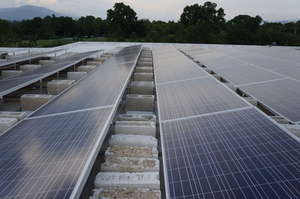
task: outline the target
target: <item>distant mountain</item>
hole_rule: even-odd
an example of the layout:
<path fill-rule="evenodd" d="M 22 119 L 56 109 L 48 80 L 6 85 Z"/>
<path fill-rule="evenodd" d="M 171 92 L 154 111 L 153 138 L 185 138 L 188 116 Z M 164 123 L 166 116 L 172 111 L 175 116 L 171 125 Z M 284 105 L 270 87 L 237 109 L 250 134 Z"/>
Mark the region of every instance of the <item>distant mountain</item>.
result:
<path fill-rule="evenodd" d="M 0 8 L 0 18 L 13 21 L 13 20 L 18 21 L 26 19 L 31 19 L 35 17 L 44 17 L 53 15 L 53 14 L 57 16 L 67 16 L 62 14 L 61 14 L 46 8 L 42 7 L 27 5 L 23 6 L 14 8 Z"/>

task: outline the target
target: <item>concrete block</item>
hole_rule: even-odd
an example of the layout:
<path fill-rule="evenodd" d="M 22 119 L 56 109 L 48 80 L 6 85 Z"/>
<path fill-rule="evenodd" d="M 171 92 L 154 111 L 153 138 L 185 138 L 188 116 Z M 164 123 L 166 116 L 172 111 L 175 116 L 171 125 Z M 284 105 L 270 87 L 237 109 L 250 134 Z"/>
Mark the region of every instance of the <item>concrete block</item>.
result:
<path fill-rule="evenodd" d="M 50 60 L 52 59 L 48 60 L 40 60 L 39 63 L 41 65 L 46 65 L 55 63 L 55 60 Z"/>
<path fill-rule="evenodd" d="M 0 52 L 0 61 L 2 59 L 3 60 L 7 59 L 9 56 L 8 52 Z"/>
<path fill-rule="evenodd" d="M 83 65 L 78 67 L 78 72 L 89 72 L 93 70 L 98 66 L 95 65 Z"/>
<path fill-rule="evenodd" d="M 115 54 L 107 52 L 105 53 L 104 53 L 100 56 L 105 57 L 111 57 Z"/>
<path fill-rule="evenodd" d="M 56 95 L 63 91 L 64 90 L 72 85 L 75 81 L 76 80 L 53 80 L 49 82 L 48 82 L 47 86 L 47 90 L 49 94 Z"/>
<path fill-rule="evenodd" d="M 126 111 L 148 111 L 153 112 L 154 108 L 154 95 L 140 95 L 130 94 L 126 96 L 126 102 L 125 107 Z"/>
<path fill-rule="evenodd" d="M 26 117 L 27 113 L 25 112 L 15 112 L 1 111 L 0 114 L 0 118 L 14 118 L 18 120 L 21 120 Z"/>
<path fill-rule="evenodd" d="M 21 96 L 21 106 L 23 111 L 33 111 L 40 107 L 41 106 L 49 101 L 53 96 L 54 95 L 37 94 L 25 94 Z"/>
<path fill-rule="evenodd" d="M 137 114 L 132 113 L 134 114 L 122 114 L 118 115 L 117 120 L 120 121 L 151 121 L 156 122 L 156 118 L 155 114 L 147 114 L 139 113 L 141 114 L 135 113 Z"/>
<path fill-rule="evenodd" d="M 108 157 L 105 162 L 101 165 L 101 171 L 108 172 L 159 172 L 159 161 L 158 159 L 148 158 L 125 157 Z"/>
<path fill-rule="evenodd" d="M 137 67 L 152 67 L 153 66 L 153 62 L 152 62 L 138 61 L 137 63 Z"/>
<path fill-rule="evenodd" d="M 250 103 L 255 106 L 256 106 L 258 105 L 258 101 L 251 97 L 247 97 L 243 98 L 245 99 Z"/>
<path fill-rule="evenodd" d="M 146 66 L 148 67 L 136 67 L 135 72 L 140 73 L 153 73 L 153 67 Z"/>
<path fill-rule="evenodd" d="M 93 196 L 89 198 L 91 199 L 161 199 L 161 194 L 160 190 L 141 188 L 107 188 L 105 189 L 95 189 L 93 192 Z"/>
<path fill-rule="evenodd" d="M 142 56 L 139 58 L 140 63 L 141 62 L 153 62 L 153 58 L 149 57 L 151 58 Z"/>
<path fill-rule="evenodd" d="M 84 77 L 87 73 L 88 72 L 68 72 L 67 75 L 68 80 L 75 80 L 75 81 L 80 79 Z"/>
<path fill-rule="evenodd" d="M 0 118 L 0 135 L 2 135 L 5 131 L 11 127 L 16 123 L 19 121 L 15 118 Z"/>
<path fill-rule="evenodd" d="M 151 95 L 154 93 L 154 82 L 150 81 L 134 81 L 130 83 L 130 93 L 134 94 Z"/>
<path fill-rule="evenodd" d="M 121 146 L 111 146 L 106 150 L 105 155 L 106 158 L 111 157 L 124 157 L 149 158 L 158 158 L 158 152 L 157 148 L 153 147 L 139 147 Z"/>
<path fill-rule="evenodd" d="M 139 147 L 153 147 L 157 148 L 157 139 L 152 136 L 133 135 L 113 135 L 110 140 L 109 143 L 110 146 L 122 146 Z"/>
<path fill-rule="evenodd" d="M 283 126 L 293 134 L 299 138 L 300 138 L 300 125 L 292 125 L 284 124 Z"/>
<path fill-rule="evenodd" d="M 21 71 L 29 71 L 38 69 L 42 67 L 42 65 L 32 64 L 27 64 L 25 65 L 21 65 L 20 68 Z"/>
<path fill-rule="evenodd" d="M 288 124 L 291 122 L 286 119 L 280 116 L 271 116 L 272 118 L 273 119 L 280 124 Z"/>
<path fill-rule="evenodd" d="M 1 77 L 3 78 L 7 78 L 17 76 L 21 74 L 22 74 L 23 71 L 17 70 L 2 70 L 1 73 Z"/>
<path fill-rule="evenodd" d="M 89 61 L 88 60 L 87 65 L 96 65 L 94 66 L 100 65 L 104 62 L 102 61 Z"/>
<path fill-rule="evenodd" d="M 155 122 L 147 121 L 116 121 L 114 128 L 116 134 L 138 135 L 144 135 L 156 137 L 156 124 Z"/>
<path fill-rule="evenodd" d="M 134 73 L 133 79 L 136 81 L 153 81 L 154 79 L 153 73 Z"/>
<path fill-rule="evenodd" d="M 95 181 L 95 187 L 98 188 L 110 188 L 114 187 L 123 188 L 145 188 L 158 189 L 160 188 L 159 173 L 157 172 L 141 172 L 131 173 L 111 172 L 101 172 L 97 174 Z"/>

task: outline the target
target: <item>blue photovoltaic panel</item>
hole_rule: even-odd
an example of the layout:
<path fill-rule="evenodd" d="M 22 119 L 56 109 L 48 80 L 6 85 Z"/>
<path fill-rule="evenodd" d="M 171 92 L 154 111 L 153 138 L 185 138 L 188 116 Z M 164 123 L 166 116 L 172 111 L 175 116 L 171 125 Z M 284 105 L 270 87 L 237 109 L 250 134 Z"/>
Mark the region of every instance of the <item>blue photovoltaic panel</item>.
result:
<path fill-rule="evenodd" d="M 218 68 L 214 69 L 214 73 L 215 72 L 229 81 L 236 85 L 242 84 L 246 84 L 251 83 L 260 82 L 277 79 L 283 78 L 285 77 L 275 73 L 274 73 L 249 65 L 241 63 L 235 63 L 237 64 L 231 66 L 220 68 Z"/>
<path fill-rule="evenodd" d="M 122 52 L 116 56 L 118 57 L 113 57 L 100 66 L 94 71 L 88 77 L 84 79 L 78 84 L 71 88 L 70 90 L 54 100 L 49 104 L 47 106 L 43 107 L 32 115 L 32 117 L 50 114 L 79 110 L 92 108 L 102 106 L 114 105 L 114 104 L 122 90 L 127 79 L 129 79 L 130 74 L 141 49 L 139 45 L 138 47 L 132 47 L 131 49 L 125 48 L 126 52 L 120 51 Z"/>
<path fill-rule="evenodd" d="M 158 100 L 159 104 L 159 108 L 161 120 L 166 120 L 180 118 L 213 112 L 222 111 L 249 106 L 245 102 L 232 92 L 227 89 L 214 79 L 210 77 L 205 78 L 161 85 L 157 85 Z"/>
<path fill-rule="evenodd" d="M 46 65 L 40 68 L 40 69 L 29 71 L 24 72 L 20 75 L 5 79 L 0 81 L 0 96 L 2 96 L 10 93 L 24 87 L 29 85 L 59 71 L 78 63 L 83 60 L 87 58 L 89 56 L 94 54 L 99 51 L 92 51 L 90 52 L 82 53 L 59 59 L 58 58 L 56 63 Z"/>
<path fill-rule="evenodd" d="M 111 108 L 102 109 L 55 116 L 29 120 L 24 121 L 8 132 L 0 137 L 0 149 L 1 153 L 0 160 L 0 198 L 45 199 L 66 199 L 70 197 L 75 185 L 79 181 L 79 176 L 83 173 L 83 169 L 98 139 L 105 136 L 103 130 L 112 110 Z"/>
<path fill-rule="evenodd" d="M 268 106 L 284 116 L 292 121 L 297 122 L 295 121 L 300 121 L 300 82 L 292 80 L 287 79 L 285 80 L 281 80 L 252 85 L 246 86 L 242 86 L 241 89 L 247 93 L 253 96 Z"/>
<path fill-rule="evenodd" d="M 169 51 L 161 53 L 162 52 L 158 49 L 153 51 L 154 61 L 154 68 L 156 75 L 156 83 L 165 83 L 165 82 L 181 80 L 195 78 L 203 76 L 207 76 L 208 74 L 197 65 L 190 60 L 184 55 L 176 50 L 176 48 L 174 52 L 172 47 Z M 166 56 L 162 55 L 166 54 Z"/>
<path fill-rule="evenodd" d="M 161 130 L 163 145 L 163 154 L 166 174 L 167 194 L 171 199 L 289 199 L 296 199 L 300 198 L 300 175 L 299 171 L 300 157 L 300 143 L 293 138 L 259 112 L 253 108 L 249 109 L 206 116 L 190 119 L 161 123 Z"/>

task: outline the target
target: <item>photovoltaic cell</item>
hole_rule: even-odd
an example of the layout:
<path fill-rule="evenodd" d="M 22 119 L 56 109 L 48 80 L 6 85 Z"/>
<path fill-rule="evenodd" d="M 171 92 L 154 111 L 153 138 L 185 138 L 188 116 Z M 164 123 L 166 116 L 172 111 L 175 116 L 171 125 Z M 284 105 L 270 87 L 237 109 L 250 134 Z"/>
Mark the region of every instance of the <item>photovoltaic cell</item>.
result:
<path fill-rule="evenodd" d="M 167 177 L 166 181 L 167 185 L 167 195 L 173 199 L 190 199 L 188 198 L 199 199 L 281 199 L 300 198 L 300 175 L 299 171 L 300 155 L 300 143 L 293 138 L 255 109 L 250 107 L 249 109 L 187 119 L 163 123 L 161 124 L 165 170 Z"/>
<path fill-rule="evenodd" d="M 83 171 L 83 168 L 92 152 L 93 147 L 95 147 L 97 139 L 104 136 L 102 131 L 109 116 L 111 108 L 83 112 L 29 120 L 24 121 L 8 132 L 0 137 L 0 149 L 1 153 L 0 160 L 0 198 L 13 198 L 32 199 L 39 198 L 52 199 L 56 198 L 59 199 L 68 198 L 73 191 L 74 187 Z"/>
<path fill-rule="evenodd" d="M 161 120 L 166 120 L 180 118 L 202 114 L 233 109 L 240 108 L 248 106 L 246 103 L 233 93 L 228 90 L 214 79 L 210 77 L 205 78 L 174 83 L 169 84 L 157 85 L 157 89 L 159 106 Z"/>
<path fill-rule="evenodd" d="M 300 102 L 299 104 L 300 98 L 300 82 L 292 80 L 287 79 L 285 80 L 281 80 L 259 84 L 246 86 L 242 86 L 241 89 L 247 93 L 253 96 L 271 108 L 278 112 L 292 121 L 300 121 Z"/>

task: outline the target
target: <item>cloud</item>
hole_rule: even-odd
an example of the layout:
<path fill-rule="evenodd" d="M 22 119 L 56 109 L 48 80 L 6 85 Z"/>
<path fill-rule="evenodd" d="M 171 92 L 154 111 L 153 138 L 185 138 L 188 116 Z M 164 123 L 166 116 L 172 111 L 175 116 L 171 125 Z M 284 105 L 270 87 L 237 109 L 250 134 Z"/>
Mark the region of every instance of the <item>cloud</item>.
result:
<path fill-rule="evenodd" d="M 16 4 L 18 5 L 29 4 L 34 5 L 47 6 L 55 4 L 59 1 L 57 0 L 16 0 Z"/>
<path fill-rule="evenodd" d="M 202 4 L 207 0 L 122 0 L 49 0 L 0 0 L 0 7 L 25 5 L 23 4 L 29 4 L 47 7 L 58 12 L 70 14 L 78 16 L 85 15 L 93 15 L 105 18 L 106 16 L 106 10 L 110 9 L 116 2 L 123 2 L 131 6 L 137 13 L 139 18 L 148 18 L 158 20 L 173 20 L 177 21 L 179 18 L 185 6 L 197 3 Z M 230 19 L 239 14 L 248 14 L 253 16 L 258 15 L 262 16 L 266 20 L 271 20 L 269 21 L 277 20 L 294 19 L 298 17 L 300 12 L 300 0 L 234 0 L 211 0 L 219 5 L 217 6 L 225 8 L 226 18 Z"/>

